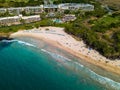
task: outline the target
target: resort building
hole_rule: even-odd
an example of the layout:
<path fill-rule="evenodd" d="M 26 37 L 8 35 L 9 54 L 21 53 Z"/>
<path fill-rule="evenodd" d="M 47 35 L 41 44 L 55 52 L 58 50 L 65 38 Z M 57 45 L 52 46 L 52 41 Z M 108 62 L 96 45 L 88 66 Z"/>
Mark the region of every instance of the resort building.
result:
<path fill-rule="evenodd" d="M 41 20 L 40 15 L 35 15 L 31 16 L 26 16 L 22 17 L 22 20 L 24 20 L 24 23 L 29 23 L 39 21 Z"/>
<path fill-rule="evenodd" d="M 76 18 L 76 16 L 71 14 L 67 14 L 69 15 L 65 15 L 62 19 L 63 23 L 64 22 L 74 21 Z"/>
<path fill-rule="evenodd" d="M 6 12 L 6 8 L 0 8 L 0 13 L 5 13 Z"/>
<path fill-rule="evenodd" d="M 66 3 L 64 4 L 59 4 L 58 6 L 60 10 L 78 10 L 79 9 L 85 11 L 93 11 L 94 10 L 94 6 L 90 4 L 85 4 L 71 3 Z"/>
<path fill-rule="evenodd" d="M 67 3 L 56 5 L 51 2 L 51 0 L 49 1 L 50 0 L 45 0 L 44 5 L 36 6 L 25 7 L 11 8 L 0 8 L 0 13 L 4 13 L 7 12 L 12 15 L 14 15 L 14 17 L 8 17 L 0 18 L 0 26 L 6 26 L 20 24 L 24 22 L 25 23 L 35 22 L 41 20 L 41 19 L 39 14 L 43 12 L 48 12 L 46 16 L 49 17 L 53 17 L 51 18 L 55 17 L 56 13 L 54 13 L 58 11 L 71 10 L 79 10 L 88 11 L 92 11 L 94 10 L 94 6 L 90 4 L 85 4 L 71 3 Z M 75 15 L 65 15 L 61 20 L 61 21 L 56 19 L 55 22 L 60 22 L 60 23 L 64 22 L 73 21 L 76 19 Z M 34 15 L 32 16 L 22 16 L 21 14 L 25 15 L 24 14 L 24 13 L 30 15 Z"/>
<path fill-rule="evenodd" d="M 94 11 L 94 5 L 88 4 L 82 4 L 79 6 L 78 4 L 79 9 L 80 9 L 84 11 Z"/>
<path fill-rule="evenodd" d="M 20 16 L 8 17 L 0 18 L 0 26 L 4 26 L 17 25 L 22 23 L 24 23 L 20 21 L 23 20 L 25 24 L 26 23 L 29 23 L 39 21 L 41 20 L 40 15 L 35 15 L 33 16 L 23 16 L 25 17 Z"/>
<path fill-rule="evenodd" d="M 39 14 L 43 12 L 43 5 L 39 6 L 33 7 L 24 7 L 24 10 L 26 14 Z"/>
<path fill-rule="evenodd" d="M 23 7 L 13 8 L 2 8 L 0 9 L 0 13 L 5 13 L 7 11 L 10 13 L 8 14 L 17 15 L 22 14 L 22 10 L 23 11 L 27 14 L 39 14 L 43 12 L 43 11 L 48 12 L 65 11 L 63 10 L 78 10 L 79 9 L 85 11 L 93 11 L 94 9 L 94 5 L 89 4 L 85 4 L 71 3 L 66 3 L 57 5 L 53 4 L 49 3 L 51 4 L 47 4 L 46 2 L 46 4 L 38 6 Z"/>
<path fill-rule="evenodd" d="M 43 7 L 45 12 L 56 12 L 58 9 L 58 5 L 50 4 L 48 5 L 44 5 Z"/>
<path fill-rule="evenodd" d="M 2 8 L 0 9 L 0 13 L 5 13 L 7 10 L 9 14 L 13 15 L 17 15 L 22 14 L 22 11 L 25 11 L 26 14 L 39 14 L 43 12 L 43 5 L 39 6 L 31 7 L 25 7 L 11 8 Z"/>
<path fill-rule="evenodd" d="M 23 8 L 21 7 L 17 8 L 9 8 L 7 9 L 9 13 L 10 14 L 14 15 L 18 15 L 21 14 L 22 10 L 23 12 Z"/>
<path fill-rule="evenodd" d="M 13 16 L 15 17 L 10 17 L 0 18 L 0 26 L 7 26 L 20 24 L 20 17 L 18 16 Z"/>

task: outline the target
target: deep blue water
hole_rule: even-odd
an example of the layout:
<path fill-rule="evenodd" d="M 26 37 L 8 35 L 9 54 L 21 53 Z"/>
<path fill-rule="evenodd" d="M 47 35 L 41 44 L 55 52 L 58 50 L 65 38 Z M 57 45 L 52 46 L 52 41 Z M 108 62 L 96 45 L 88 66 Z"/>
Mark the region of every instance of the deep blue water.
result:
<path fill-rule="evenodd" d="M 18 40 L 18 39 L 10 41 L 1 41 L 0 44 L 0 90 L 120 90 L 120 83 L 111 79 L 102 76 L 96 73 L 87 67 L 76 61 L 74 56 L 71 55 L 62 50 L 59 49 L 51 46 L 46 43 L 43 43 L 43 41 L 39 41 L 39 42 L 32 39 L 24 38 Z"/>

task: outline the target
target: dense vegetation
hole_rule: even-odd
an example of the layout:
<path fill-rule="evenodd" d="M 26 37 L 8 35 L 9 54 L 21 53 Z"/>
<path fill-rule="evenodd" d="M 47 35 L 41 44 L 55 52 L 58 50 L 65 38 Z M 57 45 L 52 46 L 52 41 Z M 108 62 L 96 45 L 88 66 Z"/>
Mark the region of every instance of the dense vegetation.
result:
<path fill-rule="evenodd" d="M 116 12 L 110 15 L 109 14 L 105 14 L 104 12 L 103 16 L 99 17 L 95 17 L 95 13 L 93 16 L 93 12 L 89 12 L 89 13 L 86 12 L 88 17 L 84 16 L 84 18 L 82 17 L 81 19 L 81 16 L 75 21 L 69 25 L 67 25 L 65 30 L 70 34 L 71 34 L 83 39 L 87 45 L 95 49 L 100 52 L 100 53 L 108 58 L 114 59 L 116 58 L 120 58 L 120 13 L 118 12 Z"/>
<path fill-rule="evenodd" d="M 105 5 L 108 5 L 111 9 L 115 10 L 119 10 L 120 8 L 120 0 L 96 0 L 98 1 Z"/>

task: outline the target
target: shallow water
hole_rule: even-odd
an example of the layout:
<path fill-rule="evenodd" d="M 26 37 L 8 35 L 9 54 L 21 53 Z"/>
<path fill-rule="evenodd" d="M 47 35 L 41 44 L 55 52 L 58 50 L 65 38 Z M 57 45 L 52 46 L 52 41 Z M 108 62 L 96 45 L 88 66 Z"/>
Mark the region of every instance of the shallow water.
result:
<path fill-rule="evenodd" d="M 36 40 L 31 38 L 21 38 L 10 41 L 6 41 L 6 40 L 0 42 L 0 90 L 120 90 L 119 76 L 112 74 L 94 66 L 88 64 L 79 60 L 80 62 L 76 61 L 79 59 L 72 55 L 62 50 L 52 46 L 40 40 Z M 103 73 L 104 71 L 104 74 L 100 74 Z M 110 75 L 107 77 L 105 76 Z"/>

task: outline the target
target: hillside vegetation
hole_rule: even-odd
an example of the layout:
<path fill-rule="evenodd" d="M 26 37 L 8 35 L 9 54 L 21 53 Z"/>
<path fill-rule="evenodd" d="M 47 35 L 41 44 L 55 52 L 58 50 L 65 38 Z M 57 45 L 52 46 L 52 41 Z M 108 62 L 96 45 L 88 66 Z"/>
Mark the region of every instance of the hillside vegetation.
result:
<path fill-rule="evenodd" d="M 83 39 L 84 41 L 88 46 L 93 48 L 100 52 L 101 54 L 108 58 L 113 59 L 120 58 L 120 12 L 114 12 L 114 13 L 110 15 L 105 12 L 100 15 L 98 10 L 93 12 L 86 12 L 86 14 L 82 16 L 79 16 L 76 21 L 75 21 L 69 25 L 65 27 L 67 28 L 65 29 L 67 33 L 71 34 Z"/>
<path fill-rule="evenodd" d="M 100 1 L 102 4 L 107 5 L 113 9 L 118 10 L 120 10 L 120 0 L 97 0 Z"/>

